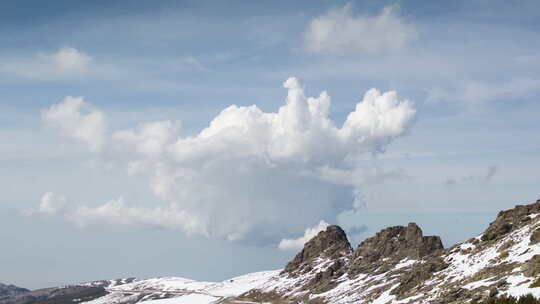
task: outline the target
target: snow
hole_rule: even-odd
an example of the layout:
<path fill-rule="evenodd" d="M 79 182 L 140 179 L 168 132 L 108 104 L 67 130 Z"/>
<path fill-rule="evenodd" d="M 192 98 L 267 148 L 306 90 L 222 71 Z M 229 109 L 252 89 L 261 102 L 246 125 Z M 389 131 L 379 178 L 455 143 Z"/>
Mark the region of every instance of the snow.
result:
<path fill-rule="evenodd" d="M 203 294 L 190 294 L 183 296 L 174 298 L 155 300 L 145 301 L 140 303 L 151 304 L 211 304 L 215 303 L 222 298 L 207 295 Z"/>
<path fill-rule="evenodd" d="M 385 304 L 393 300 L 394 300 L 395 296 L 391 295 L 390 294 L 390 293 L 393 288 L 389 288 L 384 292 L 376 299 L 371 303 L 374 304 Z M 396 284 L 395 286 L 397 286 Z"/>
<path fill-rule="evenodd" d="M 459 246 L 446 258 L 446 262 L 450 263 L 450 267 L 446 271 L 446 275 L 453 277 L 453 281 L 457 281 L 473 275 L 486 267 L 503 263 L 516 262 L 522 263 L 530 259 L 536 254 L 540 254 L 540 244 L 529 246 L 529 237 L 532 225 L 527 225 L 515 231 L 514 231 L 497 243 L 497 245 L 490 247 L 477 253 L 465 253 L 460 250 L 463 246 Z M 514 244 L 505 250 L 500 250 L 500 247 L 510 240 Z M 501 253 L 505 251 L 509 254 L 504 258 L 501 257 Z"/>
<path fill-rule="evenodd" d="M 147 296 L 156 296 L 173 295 L 173 298 L 163 299 L 150 299 L 140 303 L 165 304 L 189 304 L 193 303 L 202 304 L 210 304 L 215 303 L 227 297 L 237 296 L 245 292 L 258 287 L 279 274 L 280 270 L 270 271 L 252 273 L 240 276 L 221 282 L 212 282 L 196 281 L 184 278 L 176 277 L 169 277 L 148 279 L 126 284 L 118 285 L 106 288 L 110 293 L 104 297 L 86 303 L 89 304 L 105 304 L 114 303 L 122 299 L 129 297 L 135 298 L 139 294 L 144 294 Z M 131 294 L 127 296 L 124 294 Z"/>
<path fill-rule="evenodd" d="M 163 278 L 157 278 L 145 280 L 127 284 L 119 285 L 108 289 L 114 291 L 121 291 L 146 290 L 151 289 L 165 291 L 171 291 L 188 290 L 190 291 L 203 289 L 216 283 L 208 282 L 196 281 L 184 278 L 176 277 L 167 277 Z"/>
<path fill-rule="evenodd" d="M 474 244 L 470 243 L 464 243 L 459 246 L 459 247 L 461 250 L 465 250 L 472 249 L 476 247 Z"/>
<path fill-rule="evenodd" d="M 463 288 L 471 290 L 484 286 L 491 286 L 494 282 L 495 277 L 491 277 L 486 279 L 472 282 L 467 284 L 463 286 Z"/>
<path fill-rule="evenodd" d="M 446 258 L 445 261 L 450 264 L 450 265 L 445 272 L 449 277 L 453 277 L 452 281 L 457 281 L 473 275 L 485 267 L 493 265 L 491 261 L 499 256 L 496 248 L 491 247 L 477 254 L 464 253 L 460 250 L 457 250 Z"/>
<path fill-rule="evenodd" d="M 244 275 L 227 280 L 220 283 L 217 283 L 206 290 L 214 295 L 227 296 L 236 296 L 243 293 L 260 286 L 265 282 L 278 275 L 281 270 L 271 271 L 253 273 Z"/>
<path fill-rule="evenodd" d="M 394 266 L 394 269 L 398 269 L 405 268 L 411 266 L 417 262 L 416 260 L 408 259 L 404 259 L 399 262 L 399 263 Z"/>
<path fill-rule="evenodd" d="M 533 278 L 528 278 L 520 274 L 510 276 L 505 280 L 510 284 L 510 288 L 504 293 L 516 297 L 532 293 L 535 297 L 540 298 L 540 287 L 534 288 L 529 288 L 529 285 L 533 282 Z"/>
<path fill-rule="evenodd" d="M 399 285 L 395 270 L 411 267 L 416 263 L 422 263 L 426 260 L 403 259 L 390 270 L 379 274 L 361 273 L 352 278 L 346 273 L 336 279 L 336 286 L 324 293 L 309 295 L 310 298 L 323 297 L 330 303 L 337 304 L 362 303 L 368 301 L 373 304 L 428 303 L 445 291 L 445 284 L 454 283 L 463 284 L 463 288 L 471 290 L 494 285 L 499 279 L 495 276 L 473 281 L 475 274 L 485 269 L 505 263 L 515 263 L 516 267 L 510 269 L 505 278 L 507 290 L 501 290 L 500 294 L 519 296 L 531 293 L 540 299 L 540 288 L 528 288 L 535 279 L 523 276 L 520 266 L 540 252 L 540 244 L 530 245 L 530 235 L 540 221 L 540 217 L 533 215 L 530 224 L 513 231 L 494 244 L 484 248 L 481 242 L 477 245 L 467 242 L 457 246 L 444 258 L 449 267 L 433 274 L 432 278 L 423 284 L 432 287 L 427 294 L 419 294 L 398 301 L 391 291 Z M 314 261 L 311 271 L 294 277 L 283 274 L 279 270 L 251 273 L 220 282 L 205 282 L 176 277 L 157 278 L 126 283 L 126 280 L 111 280 L 107 290 L 111 293 L 103 297 L 86 303 L 91 304 L 109 304 L 139 297 L 143 294 L 147 300 L 140 302 L 150 304 L 217 304 L 229 297 L 235 297 L 250 290 L 255 289 L 265 292 L 276 292 L 284 296 L 301 297 L 309 292 L 301 288 L 318 273 L 323 272 L 335 262 L 333 259 L 319 258 Z M 342 262 L 346 264 L 351 257 L 343 257 Z M 500 256 L 505 251 L 508 256 Z M 166 299 L 157 299 L 161 297 L 170 297 Z M 505 244 L 505 249 L 500 248 Z"/>

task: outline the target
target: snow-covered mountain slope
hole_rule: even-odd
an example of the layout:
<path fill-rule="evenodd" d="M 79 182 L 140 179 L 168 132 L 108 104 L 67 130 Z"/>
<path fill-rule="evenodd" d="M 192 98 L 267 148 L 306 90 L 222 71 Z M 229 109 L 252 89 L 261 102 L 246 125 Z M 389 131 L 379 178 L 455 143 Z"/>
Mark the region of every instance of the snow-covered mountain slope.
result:
<path fill-rule="evenodd" d="M 269 281 L 273 278 L 279 276 L 279 271 L 262 272 L 252 273 L 237 277 L 221 282 L 208 282 L 196 281 L 183 278 L 173 277 L 158 278 L 138 281 L 128 284 L 111 286 L 106 288 L 109 293 L 107 296 L 85 303 L 92 304 L 129 303 L 136 303 L 143 302 L 148 304 L 189 303 L 205 304 L 218 303 L 225 303 L 235 297 L 252 289 L 260 287 L 264 283 Z"/>
<path fill-rule="evenodd" d="M 147 304 L 290 303 L 334 304 L 359 303 L 387 304 L 392 303 L 466 303 L 474 300 L 503 295 L 519 296 L 530 293 L 540 298 L 540 200 L 535 203 L 500 212 L 483 234 L 445 250 L 438 236 L 423 236 L 421 229 L 414 223 L 404 226 L 388 227 L 362 242 L 355 250 L 351 247 L 343 230 L 337 226 L 330 226 L 306 243 L 302 251 L 281 270 L 252 273 L 221 282 L 204 282 L 172 277 L 143 280 L 128 279 L 92 282 L 78 285 L 79 287 L 105 289 L 106 294 L 86 302 L 73 298 L 71 303 L 106 304 L 122 304 L 143 303 Z"/>
<path fill-rule="evenodd" d="M 337 226 L 330 226 L 307 243 L 302 251 L 282 270 L 253 273 L 217 283 L 196 281 L 180 278 L 160 278 L 122 283 L 117 281 L 105 287 L 108 295 L 86 303 L 94 304 L 126 303 L 169 304 L 263 303 L 373 303 L 377 304 L 398 303 L 466 303 L 471 300 L 502 295 L 518 296 L 531 293 L 540 298 L 540 200 L 533 204 L 520 206 L 506 211 L 501 211 L 485 232 L 476 237 L 444 250 L 440 238 L 435 236 L 424 236 L 416 224 L 390 227 L 365 240 L 355 250 L 351 247 L 343 230 Z"/>
<path fill-rule="evenodd" d="M 470 300 L 499 295 L 519 296 L 531 293 L 540 298 L 540 200 L 536 203 L 501 212 L 497 218 L 483 234 L 466 242 L 445 250 L 438 249 L 417 232 L 413 224 L 406 227 L 391 227 L 382 231 L 376 236 L 360 244 L 356 251 L 342 256 L 338 260 L 318 257 L 289 273 L 283 273 L 275 280 L 265 283 L 256 291 L 246 294 L 258 300 L 278 298 L 301 300 L 305 302 L 326 303 L 465 303 Z M 433 248 L 426 251 L 426 246 Z"/>

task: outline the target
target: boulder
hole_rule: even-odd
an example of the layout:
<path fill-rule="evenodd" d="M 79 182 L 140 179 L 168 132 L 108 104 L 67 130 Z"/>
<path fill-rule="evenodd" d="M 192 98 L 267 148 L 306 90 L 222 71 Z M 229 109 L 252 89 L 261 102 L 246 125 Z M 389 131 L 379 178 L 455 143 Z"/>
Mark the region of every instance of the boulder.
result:
<path fill-rule="evenodd" d="M 530 239 L 530 245 L 532 245 L 536 244 L 540 242 L 540 228 L 538 228 L 531 234 Z"/>
<path fill-rule="evenodd" d="M 528 277 L 536 277 L 540 276 L 540 255 L 536 254 L 522 266 L 523 274 Z"/>

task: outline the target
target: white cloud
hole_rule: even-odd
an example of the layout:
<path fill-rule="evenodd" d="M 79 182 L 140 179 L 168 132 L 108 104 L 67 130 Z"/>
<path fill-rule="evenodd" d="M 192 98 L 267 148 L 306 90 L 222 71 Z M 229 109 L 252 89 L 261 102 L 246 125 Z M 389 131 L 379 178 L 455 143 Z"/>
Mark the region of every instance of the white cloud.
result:
<path fill-rule="evenodd" d="M 47 192 L 42 195 L 41 201 L 37 209 L 27 209 L 23 211 L 25 215 L 43 214 L 48 215 L 55 215 L 63 213 L 66 210 L 67 200 L 64 196 L 55 194 L 52 192 Z"/>
<path fill-rule="evenodd" d="M 105 139 L 106 126 L 105 115 L 100 111 L 96 109 L 91 105 L 85 102 L 83 97 L 77 97 L 67 96 L 64 100 L 42 111 L 41 115 L 44 122 L 51 126 L 58 128 L 64 135 L 81 141 L 87 144 L 90 150 L 95 152 L 100 151 L 103 147 Z"/>
<path fill-rule="evenodd" d="M 51 192 L 47 192 L 42 195 L 41 201 L 37 209 L 31 208 L 23 210 L 23 214 L 27 216 L 44 215 L 55 215 L 63 217 L 67 220 L 74 222 L 81 226 L 85 226 L 94 223 L 104 223 L 119 224 L 137 226 L 146 226 L 158 228 L 175 229 L 182 229 L 190 234 L 200 234 L 207 235 L 205 232 L 201 233 L 200 228 L 201 224 L 197 222 L 196 218 L 188 217 L 184 211 L 179 209 L 175 204 L 153 207 L 135 206 L 129 206 L 125 204 L 123 197 L 110 200 L 103 204 L 93 207 L 89 207 L 85 205 L 77 206 L 73 204 L 68 204 L 67 197 Z M 189 227 L 193 227 L 192 231 Z"/>
<path fill-rule="evenodd" d="M 164 121 L 156 121 L 158 122 L 153 122 L 141 124 L 136 130 L 129 129 L 118 131 L 113 134 L 114 139 L 124 143 L 127 147 L 134 147 L 136 152 L 144 156 L 153 157 L 158 157 L 163 153 L 167 145 L 171 144 L 173 140 L 177 138 L 180 128 L 180 122 Z"/>
<path fill-rule="evenodd" d="M 31 56 L 24 57 L 4 58 L 0 64 L 0 72 L 5 73 L 11 76 L 15 75 L 19 77 L 44 81 L 52 81 L 72 79 L 89 74 L 91 71 L 91 66 L 90 64 L 93 59 L 88 55 L 78 49 L 71 47 L 61 47 L 58 51 L 51 53 L 41 53 Z"/>
<path fill-rule="evenodd" d="M 42 55 L 46 59 L 51 61 L 58 70 L 67 71 L 81 71 L 87 68 L 88 63 L 93 59 L 88 55 L 72 47 L 63 47 L 55 53 L 48 55 Z"/>
<path fill-rule="evenodd" d="M 304 36 L 306 49 L 311 52 L 340 54 L 351 53 L 374 53 L 384 51 L 400 49 L 416 37 L 417 31 L 415 26 L 397 15 L 399 9 L 395 6 L 388 6 L 384 7 L 380 14 L 375 16 L 354 16 L 352 10 L 352 6 L 348 4 L 343 7 L 330 10 L 325 14 L 312 19 L 307 28 Z"/>
<path fill-rule="evenodd" d="M 468 80 L 451 87 L 445 88 L 436 86 L 430 89 L 427 97 L 427 101 L 432 103 L 451 102 L 458 102 L 462 105 L 470 108 L 481 107 L 487 105 L 492 102 L 510 102 L 517 101 L 525 102 L 532 97 L 534 98 L 540 91 L 540 78 L 522 77 L 513 77 L 502 81 L 496 81 L 492 80 L 488 81 Z"/>
<path fill-rule="evenodd" d="M 303 236 L 295 239 L 282 239 L 277 247 L 282 250 L 292 250 L 297 251 L 302 249 L 305 243 L 306 243 L 314 237 L 320 232 L 325 230 L 330 225 L 323 220 L 321 220 L 316 226 L 306 229 Z"/>
<path fill-rule="evenodd" d="M 181 136 L 179 123 L 164 121 L 143 124 L 133 129 L 105 133 L 105 120 L 101 112 L 92 108 L 81 99 L 68 98 L 44 111 L 44 120 L 57 126 L 67 135 L 85 141 L 93 152 L 107 148 L 107 155 L 119 154 L 113 160 L 125 160 L 129 171 L 148 177 L 150 189 L 161 203 L 156 207 L 131 207 L 119 199 L 103 205 L 78 209 L 74 217 L 79 222 L 102 220 L 115 223 L 167 227 L 190 233 L 233 240 L 246 239 L 274 239 L 299 231 L 321 219 L 335 223 L 337 214 L 354 208 L 364 180 L 352 181 L 346 180 L 346 176 L 361 176 L 354 160 L 358 155 L 382 152 L 396 138 L 406 133 L 413 121 L 415 110 L 409 101 L 400 99 L 395 92 L 382 93 L 375 89 L 369 90 L 340 127 L 328 115 L 331 99 L 325 91 L 317 97 L 306 97 L 297 78 L 289 78 L 283 85 L 288 91 L 286 103 L 275 112 L 264 112 L 256 106 L 229 106 L 220 113 L 198 134 L 191 136 Z M 87 114 L 81 114 L 81 108 L 86 108 Z"/>
<path fill-rule="evenodd" d="M 103 222 L 117 224 L 147 226 L 159 228 L 175 229 L 182 229 L 189 233 L 191 231 L 189 227 L 194 227 L 193 232 L 206 235 L 199 230 L 201 224 L 197 222 L 197 218 L 192 218 L 186 215 L 186 213 L 173 204 L 166 206 L 160 206 L 151 208 L 145 207 L 135 207 L 126 205 L 123 198 L 119 197 L 118 199 L 114 199 L 96 207 L 81 206 L 67 214 L 67 218 L 83 226 L 95 222 L 99 223 Z"/>

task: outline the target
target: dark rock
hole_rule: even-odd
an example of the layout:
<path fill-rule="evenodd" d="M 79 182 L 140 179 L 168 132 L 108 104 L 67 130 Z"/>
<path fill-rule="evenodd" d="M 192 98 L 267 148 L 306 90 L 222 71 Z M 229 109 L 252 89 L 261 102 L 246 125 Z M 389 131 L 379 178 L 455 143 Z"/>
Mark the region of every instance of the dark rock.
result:
<path fill-rule="evenodd" d="M 495 286 L 500 287 L 498 288 L 506 286 L 508 283 L 505 279 L 501 279 L 503 280 L 498 281 Z"/>
<path fill-rule="evenodd" d="M 480 294 L 474 294 L 472 297 L 472 301 L 478 301 L 482 299 L 482 295 Z"/>
<path fill-rule="evenodd" d="M 467 302 L 462 299 L 470 299 L 473 297 L 473 293 L 470 291 L 466 289 L 462 288 L 455 288 L 444 292 L 444 294 L 435 302 L 437 303 L 444 304 L 456 302 L 457 300 L 461 300 L 457 303 L 465 303 Z"/>
<path fill-rule="evenodd" d="M 512 230 L 522 226 L 523 224 L 527 223 L 529 219 L 529 215 L 536 213 L 540 213 L 540 199 L 534 203 L 527 205 L 519 205 L 515 206 L 515 208 L 499 212 L 496 219 L 489 226 L 486 230 L 481 237 L 482 241 L 490 241 L 505 235 Z"/>
<path fill-rule="evenodd" d="M 358 247 L 355 252 L 355 257 L 373 261 L 387 257 L 403 258 L 407 257 L 417 259 L 430 254 L 437 250 L 444 249 L 440 237 L 436 236 L 423 236 L 422 231 L 415 223 L 409 223 L 407 227 L 401 226 L 394 226 L 383 229 L 374 236 L 363 241 Z"/>
<path fill-rule="evenodd" d="M 344 265 L 342 261 L 338 260 L 337 259 L 334 263 L 323 272 L 323 280 L 326 280 L 331 279 L 331 278 L 340 276 L 344 272 L 340 271 Z"/>
<path fill-rule="evenodd" d="M 491 288 L 490 286 L 489 293 L 489 297 L 495 297 L 498 293 L 498 291 L 496 287 L 492 286 Z"/>
<path fill-rule="evenodd" d="M 535 277 L 540 276 L 540 255 L 536 254 L 522 266 L 523 272 L 524 275 L 528 277 Z"/>
<path fill-rule="evenodd" d="M 443 259 L 439 257 L 435 257 L 428 260 L 424 263 L 416 264 L 410 271 L 403 275 L 398 279 L 400 284 L 396 288 L 392 290 L 391 294 L 396 295 L 400 298 L 407 292 L 418 286 L 423 282 L 431 278 L 432 274 L 436 272 L 440 271 L 448 267 L 448 263 L 445 263 Z"/>
<path fill-rule="evenodd" d="M 530 245 L 532 245 L 536 244 L 540 242 L 540 228 L 538 228 L 531 234 L 530 239 Z"/>
<path fill-rule="evenodd" d="M 284 271 L 288 273 L 291 273 L 305 265 L 317 257 L 324 257 L 333 259 L 337 259 L 352 252 L 352 248 L 343 229 L 335 225 L 331 225 L 324 231 L 319 232 L 319 234 L 306 243 L 302 251 L 295 256 L 294 259 L 287 264 Z"/>

